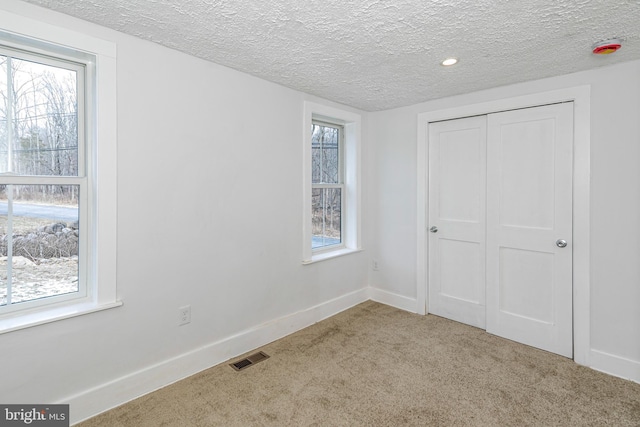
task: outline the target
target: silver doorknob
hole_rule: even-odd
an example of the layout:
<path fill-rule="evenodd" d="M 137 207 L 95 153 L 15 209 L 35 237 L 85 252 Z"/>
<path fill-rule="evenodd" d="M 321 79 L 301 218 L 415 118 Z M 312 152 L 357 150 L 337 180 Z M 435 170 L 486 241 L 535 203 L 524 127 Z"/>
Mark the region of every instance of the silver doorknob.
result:
<path fill-rule="evenodd" d="M 560 239 L 556 241 L 556 245 L 561 248 L 563 248 L 567 246 L 567 241 L 562 239 Z"/>
<path fill-rule="evenodd" d="M 433 233 L 437 233 L 438 229 L 436 226 L 433 226 L 428 230 Z"/>

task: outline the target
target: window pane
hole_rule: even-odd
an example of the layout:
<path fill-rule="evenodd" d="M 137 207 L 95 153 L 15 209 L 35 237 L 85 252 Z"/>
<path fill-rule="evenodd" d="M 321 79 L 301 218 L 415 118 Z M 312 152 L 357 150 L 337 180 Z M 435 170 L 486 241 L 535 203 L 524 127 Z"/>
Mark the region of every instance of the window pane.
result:
<path fill-rule="evenodd" d="M 339 164 L 339 128 L 315 124 L 314 123 L 312 131 L 312 183 L 340 183 Z"/>
<path fill-rule="evenodd" d="M 77 77 L 75 71 L 0 55 L 0 172 L 11 172 L 22 175 L 78 176 L 78 125 L 77 102 Z"/>
<path fill-rule="evenodd" d="M 312 190 L 312 248 L 316 248 L 333 245 L 340 244 L 342 240 L 341 237 L 341 188 L 316 188 Z"/>
<path fill-rule="evenodd" d="M 22 302 L 74 292 L 78 292 L 78 253 L 79 225 L 78 198 L 79 186 L 41 185 L 7 185 L 1 186 L 0 197 L 0 305 Z M 10 205 L 13 213 L 8 214 Z"/>

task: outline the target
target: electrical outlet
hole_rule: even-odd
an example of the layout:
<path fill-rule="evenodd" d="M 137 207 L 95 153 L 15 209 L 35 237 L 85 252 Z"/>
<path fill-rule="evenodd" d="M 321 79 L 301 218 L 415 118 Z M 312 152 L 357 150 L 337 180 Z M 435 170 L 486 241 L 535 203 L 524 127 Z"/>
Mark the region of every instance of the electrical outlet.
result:
<path fill-rule="evenodd" d="M 191 308 L 189 304 L 185 306 L 179 308 L 179 312 L 178 325 L 181 326 L 190 323 L 191 319 Z"/>
<path fill-rule="evenodd" d="M 372 261 L 372 268 L 374 271 L 378 271 L 379 269 L 379 265 L 378 260 L 374 259 Z"/>

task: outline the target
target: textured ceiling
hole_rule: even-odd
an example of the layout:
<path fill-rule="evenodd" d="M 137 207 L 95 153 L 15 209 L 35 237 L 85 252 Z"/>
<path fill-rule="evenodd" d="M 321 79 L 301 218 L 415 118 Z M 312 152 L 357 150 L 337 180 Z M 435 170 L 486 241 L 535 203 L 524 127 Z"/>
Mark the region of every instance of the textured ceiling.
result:
<path fill-rule="evenodd" d="M 368 111 L 382 110 L 439 98 L 523 81 L 558 75 L 640 58 L 640 0 L 234 0 L 25 0 L 42 6 L 148 40 L 305 92 Z M 624 39 L 623 48 L 615 54 L 596 56 L 590 53 L 593 42 L 615 37 Z M 459 57 L 460 63 L 448 69 L 438 63 L 449 56 Z"/>

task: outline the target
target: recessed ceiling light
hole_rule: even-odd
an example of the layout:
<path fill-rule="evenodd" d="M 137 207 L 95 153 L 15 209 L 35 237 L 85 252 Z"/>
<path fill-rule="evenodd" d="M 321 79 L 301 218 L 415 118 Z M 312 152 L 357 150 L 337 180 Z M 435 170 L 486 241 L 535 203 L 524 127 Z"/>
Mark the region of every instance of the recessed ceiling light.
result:
<path fill-rule="evenodd" d="M 451 66 L 457 63 L 458 61 L 458 59 L 454 58 L 447 58 L 441 62 L 441 65 L 446 66 Z"/>

